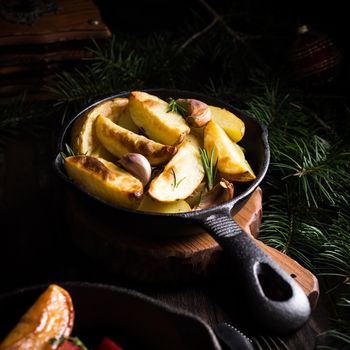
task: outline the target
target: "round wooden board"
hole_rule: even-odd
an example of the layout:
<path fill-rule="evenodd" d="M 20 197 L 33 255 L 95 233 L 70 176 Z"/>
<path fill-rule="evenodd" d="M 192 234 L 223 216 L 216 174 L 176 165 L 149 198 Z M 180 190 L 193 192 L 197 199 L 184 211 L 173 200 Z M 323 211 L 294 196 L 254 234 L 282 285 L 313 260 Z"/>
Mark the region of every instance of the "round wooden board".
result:
<path fill-rule="evenodd" d="M 216 271 L 220 264 L 222 249 L 214 239 L 200 228 L 196 235 L 160 239 L 136 235 L 122 227 L 116 234 L 115 229 L 95 220 L 91 217 L 87 217 L 73 198 L 69 198 L 69 215 L 71 230 L 75 243 L 92 258 L 106 267 L 118 276 L 147 283 L 173 285 L 190 281 L 194 279 L 206 278 Z M 308 296 L 312 306 L 316 305 L 318 294 L 318 282 L 314 275 L 289 257 L 266 245 L 256 239 L 260 247 L 264 250 L 286 271 L 300 284 Z M 258 188 L 238 213 L 233 218 L 254 240 L 258 236 L 262 215 L 262 190 Z M 151 231 L 153 227 L 145 228 Z"/>

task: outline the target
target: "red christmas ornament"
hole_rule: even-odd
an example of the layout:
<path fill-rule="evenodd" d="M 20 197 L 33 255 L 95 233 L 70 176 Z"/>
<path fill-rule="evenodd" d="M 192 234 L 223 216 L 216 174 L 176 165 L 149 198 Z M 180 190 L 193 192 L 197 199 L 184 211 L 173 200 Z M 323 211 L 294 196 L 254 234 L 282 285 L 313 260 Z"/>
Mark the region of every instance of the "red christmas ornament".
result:
<path fill-rule="evenodd" d="M 293 45 L 292 46 L 290 58 L 294 75 L 298 80 L 313 80 L 319 83 L 332 81 L 336 76 L 341 60 L 341 56 L 340 52 L 334 43 L 328 35 L 311 30 L 307 25 L 298 26 L 298 35 Z"/>

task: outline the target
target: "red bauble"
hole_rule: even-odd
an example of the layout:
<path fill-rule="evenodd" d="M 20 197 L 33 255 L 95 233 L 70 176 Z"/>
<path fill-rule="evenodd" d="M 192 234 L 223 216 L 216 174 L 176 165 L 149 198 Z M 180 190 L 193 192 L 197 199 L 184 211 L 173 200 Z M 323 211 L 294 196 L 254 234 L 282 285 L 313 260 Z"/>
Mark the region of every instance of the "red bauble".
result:
<path fill-rule="evenodd" d="M 292 46 L 290 57 L 294 77 L 300 80 L 309 80 L 329 82 L 335 78 L 341 61 L 341 54 L 332 39 L 328 35 L 311 30 L 307 25 L 303 25 L 298 28 L 298 34 Z"/>

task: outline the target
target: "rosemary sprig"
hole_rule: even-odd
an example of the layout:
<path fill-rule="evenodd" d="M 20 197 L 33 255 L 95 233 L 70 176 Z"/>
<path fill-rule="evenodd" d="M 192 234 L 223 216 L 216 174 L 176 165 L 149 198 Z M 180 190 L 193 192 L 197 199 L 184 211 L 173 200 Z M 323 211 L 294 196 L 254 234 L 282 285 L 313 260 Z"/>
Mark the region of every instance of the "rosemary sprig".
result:
<path fill-rule="evenodd" d="M 180 114 L 183 117 L 187 116 L 187 110 L 184 104 L 172 98 L 170 98 L 169 101 L 169 107 L 167 112 L 172 112 Z"/>
<path fill-rule="evenodd" d="M 54 346 L 57 346 L 62 345 L 65 340 L 65 337 L 63 336 L 61 336 L 57 338 L 54 337 L 50 339 L 49 338 L 49 343 Z"/>
<path fill-rule="evenodd" d="M 208 190 L 211 190 L 213 187 L 215 182 L 217 171 L 217 165 L 218 159 L 214 164 L 214 154 L 215 152 L 213 148 L 209 157 L 209 152 L 205 149 L 199 148 L 201 149 L 199 149 L 203 166 L 206 178 L 207 186 Z"/>
<path fill-rule="evenodd" d="M 67 154 L 62 151 L 60 153 L 63 158 L 66 158 L 68 156 L 76 156 L 80 154 L 75 153 L 73 149 L 66 143 L 65 145 Z"/>
<path fill-rule="evenodd" d="M 83 350 L 88 350 L 88 349 L 81 340 L 77 337 L 69 337 L 68 340 L 71 341 L 74 345 L 78 346 Z"/>
<path fill-rule="evenodd" d="M 54 346 L 59 346 L 63 344 L 66 340 L 81 348 L 83 350 L 88 350 L 88 349 L 81 340 L 77 337 L 67 337 L 61 336 L 58 338 L 51 338 L 49 341 L 50 344 Z"/>
<path fill-rule="evenodd" d="M 184 176 L 181 180 L 178 181 L 177 178 L 176 174 L 173 168 L 171 168 L 172 173 L 173 177 L 173 181 L 172 186 L 173 190 L 175 190 L 185 178 Z"/>

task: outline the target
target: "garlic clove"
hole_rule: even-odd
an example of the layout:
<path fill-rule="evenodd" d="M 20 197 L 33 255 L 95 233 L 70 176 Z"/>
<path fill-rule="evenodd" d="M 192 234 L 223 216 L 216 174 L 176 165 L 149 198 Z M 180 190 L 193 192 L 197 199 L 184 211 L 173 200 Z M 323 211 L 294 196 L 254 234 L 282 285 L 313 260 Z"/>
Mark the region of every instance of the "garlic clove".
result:
<path fill-rule="evenodd" d="M 176 100 L 176 102 L 183 106 L 186 110 L 187 111 L 187 115 L 186 120 L 190 126 L 195 127 L 201 127 L 207 124 L 211 119 L 211 111 L 208 105 L 205 103 L 201 101 L 194 99 L 180 99 Z"/>
<path fill-rule="evenodd" d="M 137 153 L 128 153 L 119 160 L 118 164 L 137 178 L 142 182 L 143 186 L 146 186 L 149 181 L 150 182 L 152 169 L 150 164 L 146 157 L 141 154 Z"/>
<path fill-rule="evenodd" d="M 232 199 L 234 195 L 234 187 L 232 183 L 223 178 L 222 178 L 218 184 L 217 184 L 209 191 L 206 194 L 199 204 L 195 207 L 192 209 L 196 210 L 205 209 L 215 206 Z"/>

